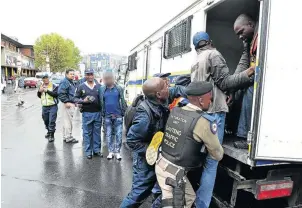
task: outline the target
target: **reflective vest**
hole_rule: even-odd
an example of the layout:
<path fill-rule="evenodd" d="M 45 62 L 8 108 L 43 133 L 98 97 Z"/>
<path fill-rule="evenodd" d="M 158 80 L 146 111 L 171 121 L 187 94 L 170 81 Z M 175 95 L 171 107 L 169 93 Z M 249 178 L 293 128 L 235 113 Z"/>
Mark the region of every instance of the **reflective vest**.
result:
<path fill-rule="evenodd" d="M 47 93 L 46 92 L 42 92 L 41 96 L 41 100 L 42 106 L 50 106 L 54 105 L 58 103 L 56 98 L 53 97 Z M 53 85 L 50 81 L 49 84 L 47 88 L 50 91 L 54 90 L 53 89 Z"/>
<path fill-rule="evenodd" d="M 197 142 L 193 137 L 193 131 L 197 122 L 203 114 L 202 112 L 194 111 L 190 111 L 184 110 L 179 107 L 174 107 L 170 114 L 169 118 L 167 122 L 165 132 L 163 137 L 162 146 L 162 156 L 171 162 L 179 166 L 181 166 L 187 169 L 201 167 L 202 165 L 205 154 L 200 152 L 204 144 L 201 142 Z"/>

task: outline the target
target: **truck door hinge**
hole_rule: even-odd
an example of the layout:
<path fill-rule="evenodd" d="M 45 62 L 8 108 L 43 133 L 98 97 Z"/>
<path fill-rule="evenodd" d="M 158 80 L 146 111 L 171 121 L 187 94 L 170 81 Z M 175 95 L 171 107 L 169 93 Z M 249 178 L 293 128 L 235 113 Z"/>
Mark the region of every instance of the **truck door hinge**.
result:
<path fill-rule="evenodd" d="M 207 6 L 208 5 L 212 4 L 215 0 L 208 0 L 207 2 Z"/>

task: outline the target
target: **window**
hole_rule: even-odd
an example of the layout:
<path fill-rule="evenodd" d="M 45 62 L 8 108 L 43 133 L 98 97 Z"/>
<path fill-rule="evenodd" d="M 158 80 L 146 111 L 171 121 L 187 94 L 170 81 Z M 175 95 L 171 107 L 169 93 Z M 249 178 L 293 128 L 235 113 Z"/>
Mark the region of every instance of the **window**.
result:
<path fill-rule="evenodd" d="M 191 42 L 191 21 L 193 17 L 192 15 L 187 18 L 183 20 L 169 30 L 165 32 L 164 41 L 164 58 L 169 59 L 177 56 L 191 51 L 191 46 L 190 48 Z"/>
<path fill-rule="evenodd" d="M 136 58 L 137 56 L 137 52 L 134 53 L 128 57 L 128 70 L 131 71 L 137 69 L 137 62 Z"/>

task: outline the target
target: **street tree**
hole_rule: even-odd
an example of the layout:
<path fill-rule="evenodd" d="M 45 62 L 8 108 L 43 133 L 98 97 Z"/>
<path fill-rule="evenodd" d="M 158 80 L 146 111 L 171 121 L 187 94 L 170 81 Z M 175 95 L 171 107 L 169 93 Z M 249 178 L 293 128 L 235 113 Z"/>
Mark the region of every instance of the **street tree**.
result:
<path fill-rule="evenodd" d="M 34 46 L 35 56 L 35 65 L 38 69 L 46 66 L 46 57 L 49 56 L 49 62 L 50 68 L 52 72 L 62 72 L 68 68 L 77 68 L 78 64 L 81 60 L 80 51 L 75 45 L 73 41 L 69 39 L 65 39 L 57 33 L 53 33 L 49 34 L 45 34 L 40 36 L 36 41 Z"/>

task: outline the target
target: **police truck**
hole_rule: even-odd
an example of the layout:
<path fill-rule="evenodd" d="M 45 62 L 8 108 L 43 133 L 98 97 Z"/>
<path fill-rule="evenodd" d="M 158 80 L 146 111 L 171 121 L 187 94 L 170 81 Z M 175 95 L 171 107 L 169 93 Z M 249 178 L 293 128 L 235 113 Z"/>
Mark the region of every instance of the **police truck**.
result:
<path fill-rule="evenodd" d="M 258 47 L 255 74 L 253 108 L 251 126 L 248 137 L 248 149 L 235 149 L 234 142 L 238 140 L 235 136 L 225 135 L 223 145 L 225 153 L 224 158 L 219 164 L 212 202 L 219 207 L 302 207 L 302 137 L 301 124 L 302 112 L 300 108 L 302 98 L 301 93 L 302 88 L 300 84 L 302 75 L 302 68 L 298 49 L 302 48 L 302 42 L 296 37 L 302 16 L 299 0 L 291 0 L 285 1 L 273 0 L 199 0 L 193 2 L 186 8 L 141 42 L 132 49 L 128 58 L 128 65 L 126 81 L 125 96 L 129 104 L 138 95 L 142 93 L 142 85 L 145 80 L 151 77 L 156 73 L 171 73 L 170 82 L 173 84 L 177 76 L 190 73 L 191 67 L 196 59 L 196 53 L 192 41 L 193 35 L 199 31 L 206 31 L 210 36 L 214 45 L 223 55 L 232 74 L 235 70 L 243 51 L 243 44 L 236 35 L 233 29 L 233 24 L 238 15 L 244 13 L 249 15 L 258 21 Z"/>

